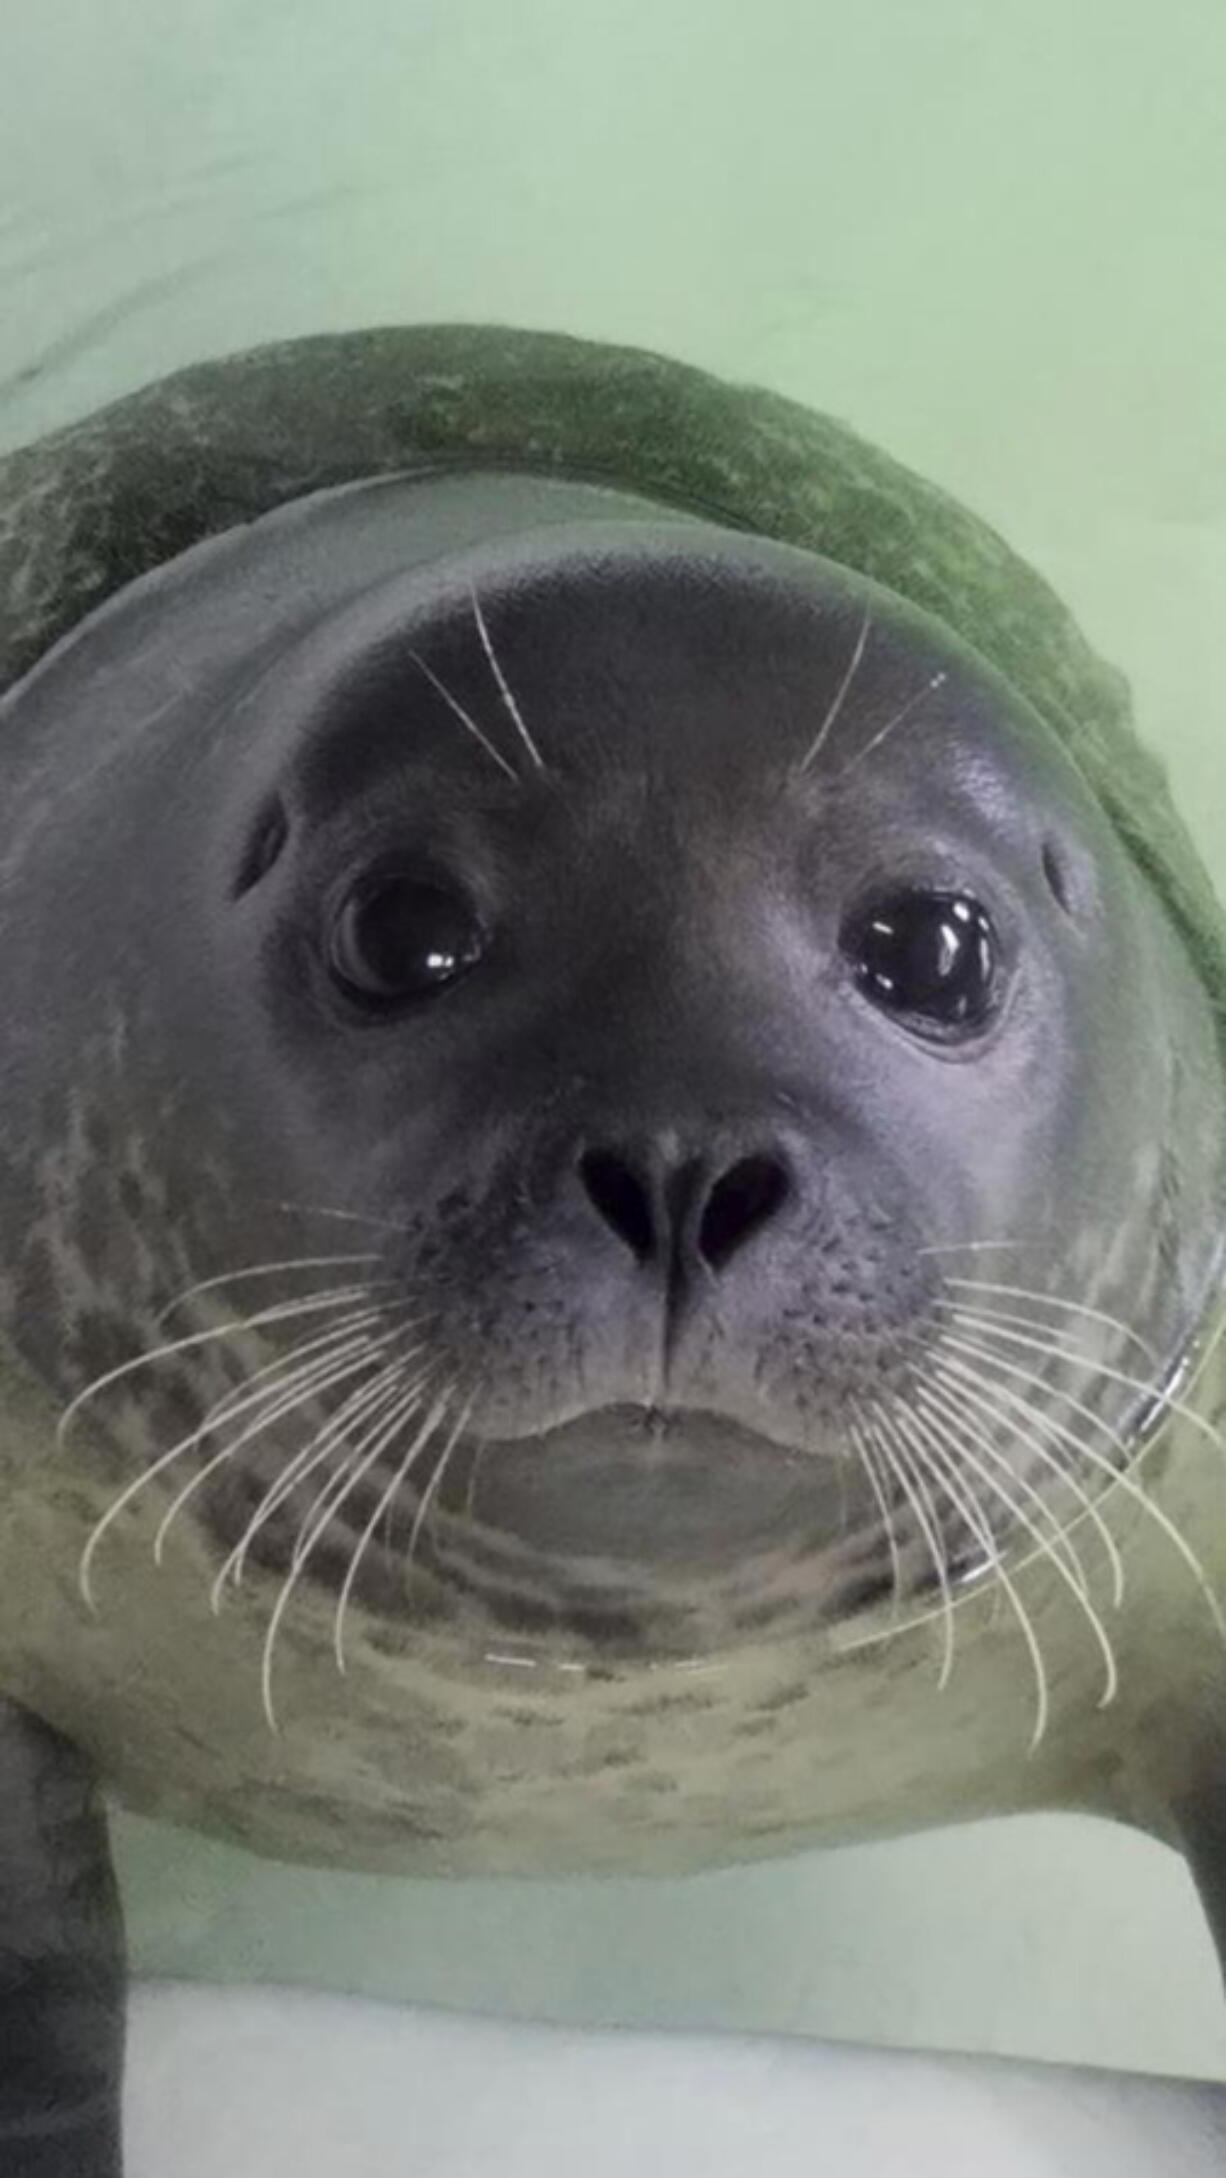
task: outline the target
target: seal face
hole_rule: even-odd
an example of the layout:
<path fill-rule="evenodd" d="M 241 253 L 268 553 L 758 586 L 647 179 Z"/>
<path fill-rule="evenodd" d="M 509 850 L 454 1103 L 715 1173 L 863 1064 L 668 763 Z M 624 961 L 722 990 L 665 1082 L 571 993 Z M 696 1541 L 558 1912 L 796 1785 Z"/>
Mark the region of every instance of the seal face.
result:
<path fill-rule="evenodd" d="M 113 1631 L 93 1744 L 139 1800 L 151 1798 L 144 1757 L 125 1747 L 123 1656 L 143 1646 L 148 1707 L 181 1705 L 203 1665 L 173 1621 L 192 1584 L 226 1682 L 198 1749 L 165 1765 L 154 1799 L 294 1849 L 360 1858 L 462 1866 L 706 1859 L 821 1830 L 832 1790 L 820 1721 L 823 1679 L 846 1692 L 830 1643 L 883 1614 L 918 1616 L 929 1655 L 965 1594 L 1007 1583 L 1036 1672 L 1041 1725 L 1114 1653 L 1074 1538 L 1152 1423 L 1204 1316 L 1218 1259 L 1224 1134 L 1212 1012 L 1171 926 L 1072 762 L 1002 677 L 915 607 L 816 556 L 584 485 L 481 475 L 376 481 L 317 496 L 201 546 L 123 591 L 20 682 L 5 703 L 4 1014 L 20 1031 L 5 1052 L 5 1230 L 26 1236 L 12 1259 L 8 1335 L 30 1369 L 74 1408 L 62 1455 L 86 1501 L 75 1517 L 85 1590 Z M 1087 1664 L 1057 1670 L 1009 1573 L 1018 1543 L 1080 1617 Z M 896 1668 L 889 1643 L 859 1669 L 880 1697 Z M 344 1762 L 317 1723 L 329 1702 L 347 1719 Z M 79 1621 L 48 1679 L 62 1692 L 83 1641 Z M 669 1695 L 702 1720 L 700 1748 L 678 1731 Z M 515 1758 L 491 1753 L 518 1714 Z"/>
<path fill-rule="evenodd" d="M 1153 1681 L 1148 1641 L 1165 1610 L 1204 1639 L 1214 1568 L 1185 1533 L 1189 1474 L 1213 1428 L 1182 1397 L 1217 1304 L 1226 1149 L 1221 1054 L 1210 987 L 1183 913 L 1196 888 L 1164 889 L 1048 717 L 949 623 L 852 565 L 629 488 L 471 461 L 459 472 L 368 475 L 225 528 L 123 585 L 16 680 L 0 707 L 4 1320 L 13 1411 L 0 1635 L 9 1690 L 87 1749 L 130 1800 L 286 1855 L 433 1870 L 687 1866 L 1013 1806 L 1108 1804 Z M 65 1409 L 54 1445 L 39 1395 Z"/>

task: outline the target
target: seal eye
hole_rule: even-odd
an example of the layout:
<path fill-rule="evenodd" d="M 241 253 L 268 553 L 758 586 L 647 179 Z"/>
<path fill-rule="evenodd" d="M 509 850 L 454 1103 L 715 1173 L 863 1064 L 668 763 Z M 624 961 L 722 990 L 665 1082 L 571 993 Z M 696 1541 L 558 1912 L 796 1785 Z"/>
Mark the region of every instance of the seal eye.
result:
<path fill-rule="evenodd" d="M 360 881 L 343 901 L 332 928 L 329 952 L 332 975 L 345 991 L 368 1006 L 386 1007 L 426 998 L 446 987 L 477 964 L 484 950 L 484 935 L 473 908 L 460 893 L 403 874 L 386 872 Z"/>
<path fill-rule="evenodd" d="M 981 1025 L 990 1012 L 994 994 L 997 947 L 992 923 L 983 906 L 969 893 L 910 890 L 893 895 L 860 920 L 843 944 L 852 958 L 857 983 L 880 1007 L 947 1028 L 968 1028 Z"/>

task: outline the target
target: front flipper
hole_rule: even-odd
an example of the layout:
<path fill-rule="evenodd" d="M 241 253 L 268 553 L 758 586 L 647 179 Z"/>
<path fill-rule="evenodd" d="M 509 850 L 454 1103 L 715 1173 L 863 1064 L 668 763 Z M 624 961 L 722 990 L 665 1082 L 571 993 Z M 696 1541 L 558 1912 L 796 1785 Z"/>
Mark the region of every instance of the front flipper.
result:
<path fill-rule="evenodd" d="M 124 1969 L 122 1921 L 110 1857 L 106 1820 L 96 1779 L 84 1757 L 38 1718 L 0 1698 L 0 2171 L 4 2178 L 121 2178 L 120 2107 L 124 2029 Z"/>

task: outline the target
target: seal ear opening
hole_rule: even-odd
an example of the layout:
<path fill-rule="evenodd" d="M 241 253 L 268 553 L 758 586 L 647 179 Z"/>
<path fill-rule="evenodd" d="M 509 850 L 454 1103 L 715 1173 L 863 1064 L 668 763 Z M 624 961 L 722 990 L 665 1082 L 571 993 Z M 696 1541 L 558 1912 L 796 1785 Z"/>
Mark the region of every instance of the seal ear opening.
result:
<path fill-rule="evenodd" d="M 279 797 L 274 796 L 262 809 L 251 833 L 232 891 L 234 901 L 240 899 L 265 877 L 278 859 L 287 841 L 289 828 L 285 808 Z"/>
<path fill-rule="evenodd" d="M 1068 880 L 1068 875 L 1062 853 L 1054 841 L 1048 839 L 1043 842 L 1042 853 L 1043 871 L 1052 894 L 1065 913 L 1071 916 L 1075 911 Z"/>

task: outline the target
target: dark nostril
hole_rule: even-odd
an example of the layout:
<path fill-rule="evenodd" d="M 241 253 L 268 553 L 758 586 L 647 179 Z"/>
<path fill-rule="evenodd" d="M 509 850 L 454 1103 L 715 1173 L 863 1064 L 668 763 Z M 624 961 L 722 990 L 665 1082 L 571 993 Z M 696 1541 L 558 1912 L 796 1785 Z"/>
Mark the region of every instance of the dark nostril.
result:
<path fill-rule="evenodd" d="M 772 1157 L 759 1155 L 743 1158 L 720 1177 L 710 1191 L 699 1226 L 697 1249 L 712 1269 L 719 1270 L 739 1248 L 777 1212 L 791 1189 L 784 1165 Z"/>
<path fill-rule="evenodd" d="M 629 1157 L 608 1148 L 582 1152 L 576 1164 L 582 1185 L 601 1219 L 642 1265 L 655 1260 L 680 1266 L 676 1250 L 691 1247 L 709 1270 L 720 1271 L 734 1254 L 775 1215 L 792 1190 L 787 1168 L 779 1158 L 764 1153 L 747 1156 L 730 1165 L 708 1187 L 704 1161 L 697 1157 L 655 1179 L 651 1155 Z"/>
<path fill-rule="evenodd" d="M 651 1203 L 647 1188 L 620 1157 L 608 1152 L 592 1151 L 583 1154 L 579 1161 L 579 1173 L 591 1201 L 605 1222 L 630 1249 L 640 1262 L 651 1256 L 655 1239 Z"/>

